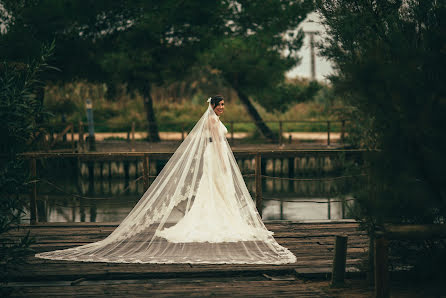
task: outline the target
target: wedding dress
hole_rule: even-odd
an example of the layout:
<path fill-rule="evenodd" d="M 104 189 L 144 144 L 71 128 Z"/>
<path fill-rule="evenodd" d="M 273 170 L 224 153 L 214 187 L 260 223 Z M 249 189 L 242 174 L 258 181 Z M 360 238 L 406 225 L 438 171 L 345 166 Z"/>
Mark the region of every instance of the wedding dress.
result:
<path fill-rule="evenodd" d="M 96 262 L 144 263 L 155 263 L 276 264 L 293 263 L 297 258 L 287 249 L 279 245 L 264 225 L 256 209 L 225 136 L 227 130 L 209 104 L 208 108 L 187 137 L 175 152 L 161 172 L 123 222 L 108 237 L 101 241 L 74 248 L 36 254 L 36 257 L 48 259 Z"/>

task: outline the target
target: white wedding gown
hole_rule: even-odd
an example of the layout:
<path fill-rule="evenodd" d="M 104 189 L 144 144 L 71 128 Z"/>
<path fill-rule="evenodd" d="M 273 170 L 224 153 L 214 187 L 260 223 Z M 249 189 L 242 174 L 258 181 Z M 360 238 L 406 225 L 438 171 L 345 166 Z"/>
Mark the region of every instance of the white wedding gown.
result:
<path fill-rule="evenodd" d="M 240 213 L 240 206 L 237 204 L 234 184 L 228 170 L 222 173 L 217 171 L 219 167 L 212 164 L 216 155 L 216 146 L 219 146 L 218 142 L 211 143 L 206 148 L 204 154 L 204 161 L 203 174 L 199 184 L 196 197 L 192 206 L 188 212 L 177 224 L 158 233 L 158 235 L 165 238 L 171 242 L 177 243 L 198 242 L 209 242 L 213 243 L 224 242 L 251 241 L 264 239 L 273 233 L 263 229 L 254 228 L 246 222 Z M 219 121 L 218 121 L 222 128 L 222 132 L 226 135 L 227 131 L 225 126 Z M 230 163 L 225 160 L 225 165 Z"/>
<path fill-rule="evenodd" d="M 209 104 L 206 111 L 129 214 L 113 232 L 104 240 L 77 247 L 61 250 L 39 253 L 36 257 L 54 260 L 64 260 L 92 262 L 145 263 L 272 264 L 294 263 L 297 259 L 290 251 L 277 243 L 271 232 L 266 229 L 256 209 L 255 204 L 247 188 L 225 136 L 227 131 Z"/>

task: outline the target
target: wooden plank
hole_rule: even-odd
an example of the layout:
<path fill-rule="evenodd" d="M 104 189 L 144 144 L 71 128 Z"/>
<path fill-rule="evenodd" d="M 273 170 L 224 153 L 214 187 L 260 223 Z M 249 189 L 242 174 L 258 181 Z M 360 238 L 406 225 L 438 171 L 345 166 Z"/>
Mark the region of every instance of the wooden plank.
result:
<path fill-rule="evenodd" d="M 302 281 L 283 281 L 261 280 L 228 280 L 230 279 L 204 281 L 202 280 L 182 280 L 177 278 L 169 280 L 147 280 L 139 282 L 133 281 L 123 284 L 110 283 L 96 284 L 80 283 L 82 284 L 71 286 L 51 286 L 25 287 L 21 288 L 22 292 L 17 294 L 18 296 L 35 297 L 73 296 L 80 297 L 104 296 L 159 297 L 187 297 L 191 296 L 210 297 L 280 297 L 326 297 L 327 282 L 323 281 L 314 282 L 310 283 Z"/>
<path fill-rule="evenodd" d="M 97 279 L 107 279 L 114 278 L 118 279 L 143 278 L 172 278 L 180 276 L 199 276 L 205 278 L 209 278 L 213 276 L 253 276 L 268 272 L 272 274 L 282 274 L 297 270 L 301 272 L 318 272 L 324 274 L 330 274 L 330 269 L 332 265 L 333 243 L 335 236 L 348 232 L 350 241 L 346 266 L 346 272 L 357 272 L 363 258 L 366 254 L 368 239 L 365 234 L 357 230 L 359 224 L 341 222 L 331 223 L 327 222 L 320 224 L 314 223 L 276 222 L 266 223 L 267 227 L 275 232 L 278 243 L 290 249 L 297 257 L 297 262 L 293 264 L 275 265 L 241 265 L 167 264 L 127 264 L 105 263 L 91 263 L 45 260 L 29 256 L 28 263 L 20 266 L 20 270 L 11 274 L 11 279 L 32 281 L 43 280 L 67 280 L 72 281 L 80 278 Z M 31 234 L 36 236 L 36 243 L 31 247 L 39 252 L 78 246 L 103 239 L 117 227 L 116 223 L 44 223 L 33 226 L 22 225 L 20 230 L 11 233 L 18 237 L 29 230 Z"/>
<path fill-rule="evenodd" d="M 34 158 L 78 158 L 81 160 L 104 160 L 130 158 L 142 158 L 147 153 L 151 158 L 160 159 L 165 159 L 170 157 L 173 153 L 173 151 L 154 152 L 127 152 L 99 152 L 77 153 L 65 153 L 29 152 L 17 155 L 23 158 L 29 159 Z M 331 156 L 341 154 L 348 156 L 356 155 L 360 155 L 377 151 L 373 151 L 360 149 L 329 149 L 325 150 L 319 149 L 304 149 L 286 150 L 278 149 L 276 150 L 253 150 L 249 151 L 243 150 L 234 150 L 233 152 L 236 157 L 255 157 L 256 154 L 261 154 L 262 156 L 267 158 L 274 157 L 278 158 L 283 157 L 323 156 Z"/>
<path fill-rule="evenodd" d="M 259 152 L 255 157 L 255 182 L 256 192 L 255 197 L 256 207 L 259 214 L 260 218 L 262 217 L 263 204 L 262 197 L 262 186 L 261 159 L 261 155 Z"/>

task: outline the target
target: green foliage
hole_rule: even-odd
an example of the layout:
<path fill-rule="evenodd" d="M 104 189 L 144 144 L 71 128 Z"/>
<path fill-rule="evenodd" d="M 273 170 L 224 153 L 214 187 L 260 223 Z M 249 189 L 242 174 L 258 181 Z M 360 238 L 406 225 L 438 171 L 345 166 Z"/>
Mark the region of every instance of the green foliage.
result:
<path fill-rule="evenodd" d="M 446 127 L 444 116 L 446 112 L 446 88 L 444 82 L 446 72 L 445 31 L 446 5 L 441 1 L 357 1 L 353 4 L 349 1 L 320 1 L 319 7 L 329 34 L 323 49 L 323 54 L 334 62 L 337 74 L 331 78 L 335 88 L 347 104 L 346 117 L 352 120 L 350 135 L 352 143 L 356 146 L 380 150 L 368 158 L 365 171 L 369 176 L 368 187 L 358 194 L 360 217 L 371 227 L 385 222 L 398 223 L 445 223 L 446 213 L 446 191 L 445 184 L 446 144 L 443 140 Z"/>
<path fill-rule="evenodd" d="M 144 99 L 146 119 L 155 123 L 151 93 L 154 85 L 176 82 L 190 76 L 196 67 L 206 69 L 211 73 L 217 68 L 219 76 L 225 79 L 226 85 L 254 98 L 262 105 L 283 111 L 289 103 L 311 96 L 313 89 L 299 90 L 285 82 L 284 73 L 299 62 L 297 52 L 302 45 L 303 32 L 295 30 L 313 8 L 312 0 L 298 1 L 284 0 L 264 1 L 145 1 L 137 0 L 109 2 L 105 1 L 47 0 L 4 0 L 0 18 L 5 21 L 7 32 L 0 36 L 0 55 L 16 61 L 25 61 L 31 56 L 38 57 L 37 45 L 56 39 L 57 45 L 52 63 L 59 66 L 62 71 L 58 74 L 46 75 L 45 79 L 54 82 L 68 82 L 79 79 L 91 82 L 104 82 L 108 84 L 107 92 L 109 97 L 117 97 L 120 86 L 125 86 L 129 93 L 139 92 Z M 55 113 L 75 109 L 65 101 L 60 101 L 51 107 Z M 149 125 L 150 139 L 156 140 L 157 128 Z"/>
<path fill-rule="evenodd" d="M 29 251 L 29 245 L 32 240 L 28 235 L 18 240 L 8 236 L 11 230 L 17 229 L 26 208 L 26 202 L 18 195 L 28 190 L 29 177 L 26 165 L 22 159 L 17 158 L 17 154 L 31 149 L 35 146 L 36 134 L 40 129 L 42 123 L 48 114 L 44 111 L 41 99 L 35 95 L 43 87 L 38 78 L 45 69 L 49 68 L 46 61 L 51 54 L 53 46 L 43 48 L 40 60 L 27 64 L 11 62 L 1 62 L 0 67 L 0 117 L 3 122 L 0 128 L 0 153 L 1 157 L 0 162 L 0 240 L 1 272 L 0 277 L 2 282 L 7 282 L 7 273 L 13 265 L 22 262 Z"/>
<path fill-rule="evenodd" d="M 321 89 L 321 85 L 314 81 L 310 82 L 306 84 L 291 82 L 284 81 L 284 82 L 279 83 L 273 88 L 266 90 L 259 96 L 262 106 L 266 109 L 273 111 L 285 112 L 292 105 L 301 102 L 307 102 L 312 100 Z"/>
<path fill-rule="evenodd" d="M 68 102 L 66 105 L 75 109 L 63 110 L 66 115 L 66 120 L 75 124 L 75 130 L 79 121 L 86 122 L 85 98 L 90 98 L 93 103 L 95 126 L 95 132 L 122 132 L 131 128 L 131 122 L 135 122 L 137 131 L 144 131 L 146 127 L 146 121 L 143 104 L 143 99 L 137 91 L 132 96 L 124 92 L 120 92 L 115 99 L 111 100 L 107 95 L 107 84 L 95 84 L 84 82 L 76 82 L 62 85 L 47 85 L 45 89 L 45 98 L 44 102 L 45 108 L 55 114 L 54 107 L 60 106 L 59 102 Z M 201 79 L 164 85 L 153 89 L 153 93 L 158 99 L 154 104 L 154 108 L 159 124 L 160 131 L 172 131 L 177 132 L 181 131 L 181 123 L 185 124 L 184 128 L 189 129 L 203 113 L 206 107 L 206 94 L 212 94 L 214 86 L 219 84 L 218 77 L 212 77 L 206 76 Z M 288 109 L 282 112 L 264 108 L 258 104 L 254 105 L 265 120 L 310 120 L 321 121 L 338 119 L 338 115 L 332 113 L 332 109 L 336 108 L 343 109 L 338 105 L 333 105 L 322 98 L 324 90 L 329 87 L 322 85 L 322 89 L 316 94 L 317 99 L 287 105 Z M 221 120 L 225 123 L 246 119 L 246 110 L 240 102 L 236 94 L 229 88 L 222 88 L 226 97 L 226 108 Z M 326 131 L 326 123 L 314 123 L 308 122 L 299 124 L 289 123 L 284 124 L 284 131 Z M 255 132 L 255 125 L 248 123 L 239 123 L 234 126 L 234 132 Z M 290 84 L 300 85 L 302 89 L 306 88 L 308 82 L 295 79 Z M 50 124 L 60 124 L 61 117 L 51 117 L 49 120 Z M 339 124 L 332 123 L 331 131 L 340 131 Z M 278 125 L 268 123 L 274 131 L 278 131 Z M 217 82 L 211 81 L 210 78 L 215 78 Z"/>
<path fill-rule="evenodd" d="M 205 52 L 202 58 L 204 65 L 209 65 L 213 68 L 218 70 L 227 83 L 237 91 L 253 97 L 259 103 L 267 108 L 274 107 L 282 111 L 287 104 L 294 102 L 297 95 L 301 94 L 300 90 L 296 90 L 295 86 L 290 85 L 285 82 L 285 73 L 299 63 L 300 59 L 297 54 L 303 43 L 304 32 L 295 30 L 313 8 L 312 1 L 297 2 L 293 1 L 239 1 L 233 8 L 230 21 L 232 33 L 221 39 L 217 40 L 210 50 Z"/>

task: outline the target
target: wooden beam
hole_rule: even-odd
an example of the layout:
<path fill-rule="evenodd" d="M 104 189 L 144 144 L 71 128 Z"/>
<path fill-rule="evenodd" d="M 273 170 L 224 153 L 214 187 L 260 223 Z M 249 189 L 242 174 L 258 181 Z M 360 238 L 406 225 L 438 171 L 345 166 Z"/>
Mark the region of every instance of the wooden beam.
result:
<path fill-rule="evenodd" d="M 384 225 L 384 231 L 385 237 L 388 239 L 420 240 L 439 238 L 446 238 L 446 224 L 430 224 L 428 225 Z"/>
<path fill-rule="evenodd" d="M 261 174 L 262 176 L 261 169 L 261 155 L 259 152 L 255 157 L 255 174 L 256 200 L 256 207 L 261 218 L 262 216 L 263 203 L 262 200 L 262 179 Z"/>
<path fill-rule="evenodd" d="M 148 189 L 149 185 L 149 181 L 150 169 L 149 164 L 150 166 L 149 160 L 149 156 L 147 155 L 144 156 L 143 167 L 143 174 L 144 188 L 144 192 Z"/>
<path fill-rule="evenodd" d="M 331 286 L 335 287 L 344 286 L 344 281 L 346 264 L 347 250 L 347 244 L 348 236 L 336 236 L 334 253 L 333 260 L 332 277 Z"/>
<path fill-rule="evenodd" d="M 56 138 L 55 138 L 51 144 L 51 147 L 55 145 L 55 143 L 70 131 L 70 130 L 72 126 L 70 123 L 69 125 L 65 127 L 65 128 L 61 133 L 57 134 Z"/>

